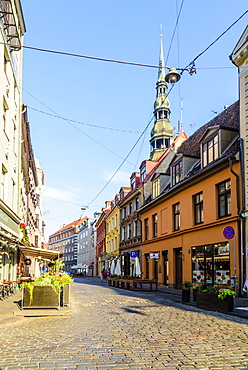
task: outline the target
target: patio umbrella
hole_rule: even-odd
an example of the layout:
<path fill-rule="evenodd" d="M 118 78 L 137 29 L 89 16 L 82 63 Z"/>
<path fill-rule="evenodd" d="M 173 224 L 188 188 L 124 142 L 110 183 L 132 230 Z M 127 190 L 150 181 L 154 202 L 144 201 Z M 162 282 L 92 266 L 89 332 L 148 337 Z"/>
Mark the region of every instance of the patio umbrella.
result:
<path fill-rule="evenodd" d="M 115 275 L 120 276 L 121 274 L 121 268 L 120 261 L 118 258 L 116 265 L 115 270 L 114 274 L 115 272 Z"/>
<path fill-rule="evenodd" d="M 135 259 L 134 270 L 134 274 L 135 276 L 139 276 L 141 275 L 141 271 L 139 259 L 136 255 Z"/>
<path fill-rule="evenodd" d="M 114 258 L 111 263 L 110 272 L 111 275 L 114 275 L 115 271 L 115 263 Z"/>

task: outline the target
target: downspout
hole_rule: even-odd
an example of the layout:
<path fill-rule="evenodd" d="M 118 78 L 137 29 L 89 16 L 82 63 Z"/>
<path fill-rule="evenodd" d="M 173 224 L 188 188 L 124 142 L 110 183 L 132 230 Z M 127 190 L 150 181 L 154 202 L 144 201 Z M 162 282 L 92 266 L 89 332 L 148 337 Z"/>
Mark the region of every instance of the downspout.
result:
<path fill-rule="evenodd" d="M 244 151 L 244 142 L 243 138 L 239 138 L 240 144 L 240 153 L 241 159 L 240 157 L 241 167 L 241 180 L 242 204 L 242 208 L 239 213 L 239 215 L 241 219 L 241 255 L 242 253 L 241 260 L 241 286 L 243 287 L 244 282 L 246 277 L 246 218 L 244 215 L 246 209 L 245 186 L 245 182 Z"/>
<path fill-rule="evenodd" d="M 230 171 L 236 178 L 236 193 L 237 213 L 241 220 L 241 224 L 239 220 L 238 224 L 240 237 L 240 242 L 241 246 L 240 250 L 241 254 L 240 261 L 240 274 L 241 278 L 240 285 L 242 288 L 244 281 L 244 230 L 243 219 L 242 214 L 244 210 L 244 206 L 243 199 L 244 198 L 243 193 L 244 195 L 243 189 L 244 185 L 244 180 L 242 176 L 243 170 L 242 161 L 242 154 L 243 156 L 241 141 L 240 144 L 240 155 L 241 159 L 240 160 L 241 166 L 242 192 L 242 208 L 240 211 L 240 187 L 239 174 L 235 173 L 232 167 L 233 165 L 233 158 L 229 158 L 229 167 Z M 243 139 L 238 139 L 241 140 Z"/>

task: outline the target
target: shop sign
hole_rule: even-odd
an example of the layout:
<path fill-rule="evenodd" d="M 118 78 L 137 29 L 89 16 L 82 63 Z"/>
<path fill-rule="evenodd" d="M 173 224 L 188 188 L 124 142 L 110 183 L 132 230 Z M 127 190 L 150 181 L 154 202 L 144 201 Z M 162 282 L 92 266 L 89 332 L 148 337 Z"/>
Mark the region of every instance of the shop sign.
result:
<path fill-rule="evenodd" d="M 8 215 L 1 209 L 0 210 L 0 222 L 1 222 L 6 226 L 13 230 L 14 232 L 18 233 L 19 231 L 19 223 L 17 223 Z"/>
<path fill-rule="evenodd" d="M 218 255 L 229 255 L 229 246 L 224 246 L 226 247 L 219 247 L 218 250 Z"/>
<path fill-rule="evenodd" d="M 156 253 L 150 253 L 150 259 L 159 259 L 159 253 L 155 252 Z"/>

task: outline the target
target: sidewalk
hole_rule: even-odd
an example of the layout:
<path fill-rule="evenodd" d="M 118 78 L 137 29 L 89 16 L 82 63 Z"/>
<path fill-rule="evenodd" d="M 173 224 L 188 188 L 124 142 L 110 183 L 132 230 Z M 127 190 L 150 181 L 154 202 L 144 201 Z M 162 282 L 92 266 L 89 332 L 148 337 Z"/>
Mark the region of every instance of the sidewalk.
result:
<path fill-rule="evenodd" d="M 235 307 L 234 312 L 229 312 L 228 315 L 235 316 L 248 319 L 248 298 L 244 298 L 238 297 L 239 298 L 235 298 Z M 182 293 L 183 292 L 179 289 L 175 289 L 167 287 L 162 285 L 163 286 L 158 286 L 158 292 L 175 295 L 181 297 Z M 87 277 L 83 279 L 89 279 L 104 283 L 107 283 L 107 281 L 101 281 L 99 277 Z M 195 306 L 196 308 L 196 303 L 193 299 L 193 294 L 191 291 L 191 301 L 188 303 L 184 303 L 187 305 Z"/>
<path fill-rule="evenodd" d="M 18 307 L 18 302 L 20 302 L 22 297 L 22 293 L 19 290 L 16 294 L 9 297 L 0 301 L 0 326 L 5 325 L 13 324 L 13 323 L 21 321 L 24 318 L 20 317 L 14 316 L 14 310 L 17 310 L 19 306 Z"/>

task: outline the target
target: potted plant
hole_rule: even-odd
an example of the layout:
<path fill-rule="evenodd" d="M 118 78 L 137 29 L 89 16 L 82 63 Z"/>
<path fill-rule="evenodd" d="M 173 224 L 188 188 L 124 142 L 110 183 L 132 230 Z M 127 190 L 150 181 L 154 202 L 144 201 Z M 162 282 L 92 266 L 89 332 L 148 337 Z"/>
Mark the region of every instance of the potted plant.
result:
<path fill-rule="evenodd" d="M 196 301 L 197 299 L 197 293 L 199 289 L 200 286 L 199 285 L 195 285 L 192 287 L 193 291 L 193 301 Z"/>
<path fill-rule="evenodd" d="M 189 281 L 184 281 L 186 282 L 182 283 L 181 289 L 182 287 L 182 302 L 190 302 L 190 291 L 192 287 L 192 283 Z"/>
<path fill-rule="evenodd" d="M 43 276 L 39 277 L 36 281 L 32 282 L 23 282 L 20 287 L 23 291 L 22 300 L 22 308 L 60 308 L 61 301 L 65 305 L 69 306 L 70 294 L 70 284 L 72 280 L 68 274 L 55 274 L 48 273 Z"/>
<path fill-rule="evenodd" d="M 199 288 L 197 295 L 197 307 L 207 310 L 221 312 L 225 313 L 234 311 L 234 302 L 235 292 L 228 288 L 223 288 L 219 286 L 212 286 L 204 285 Z"/>

